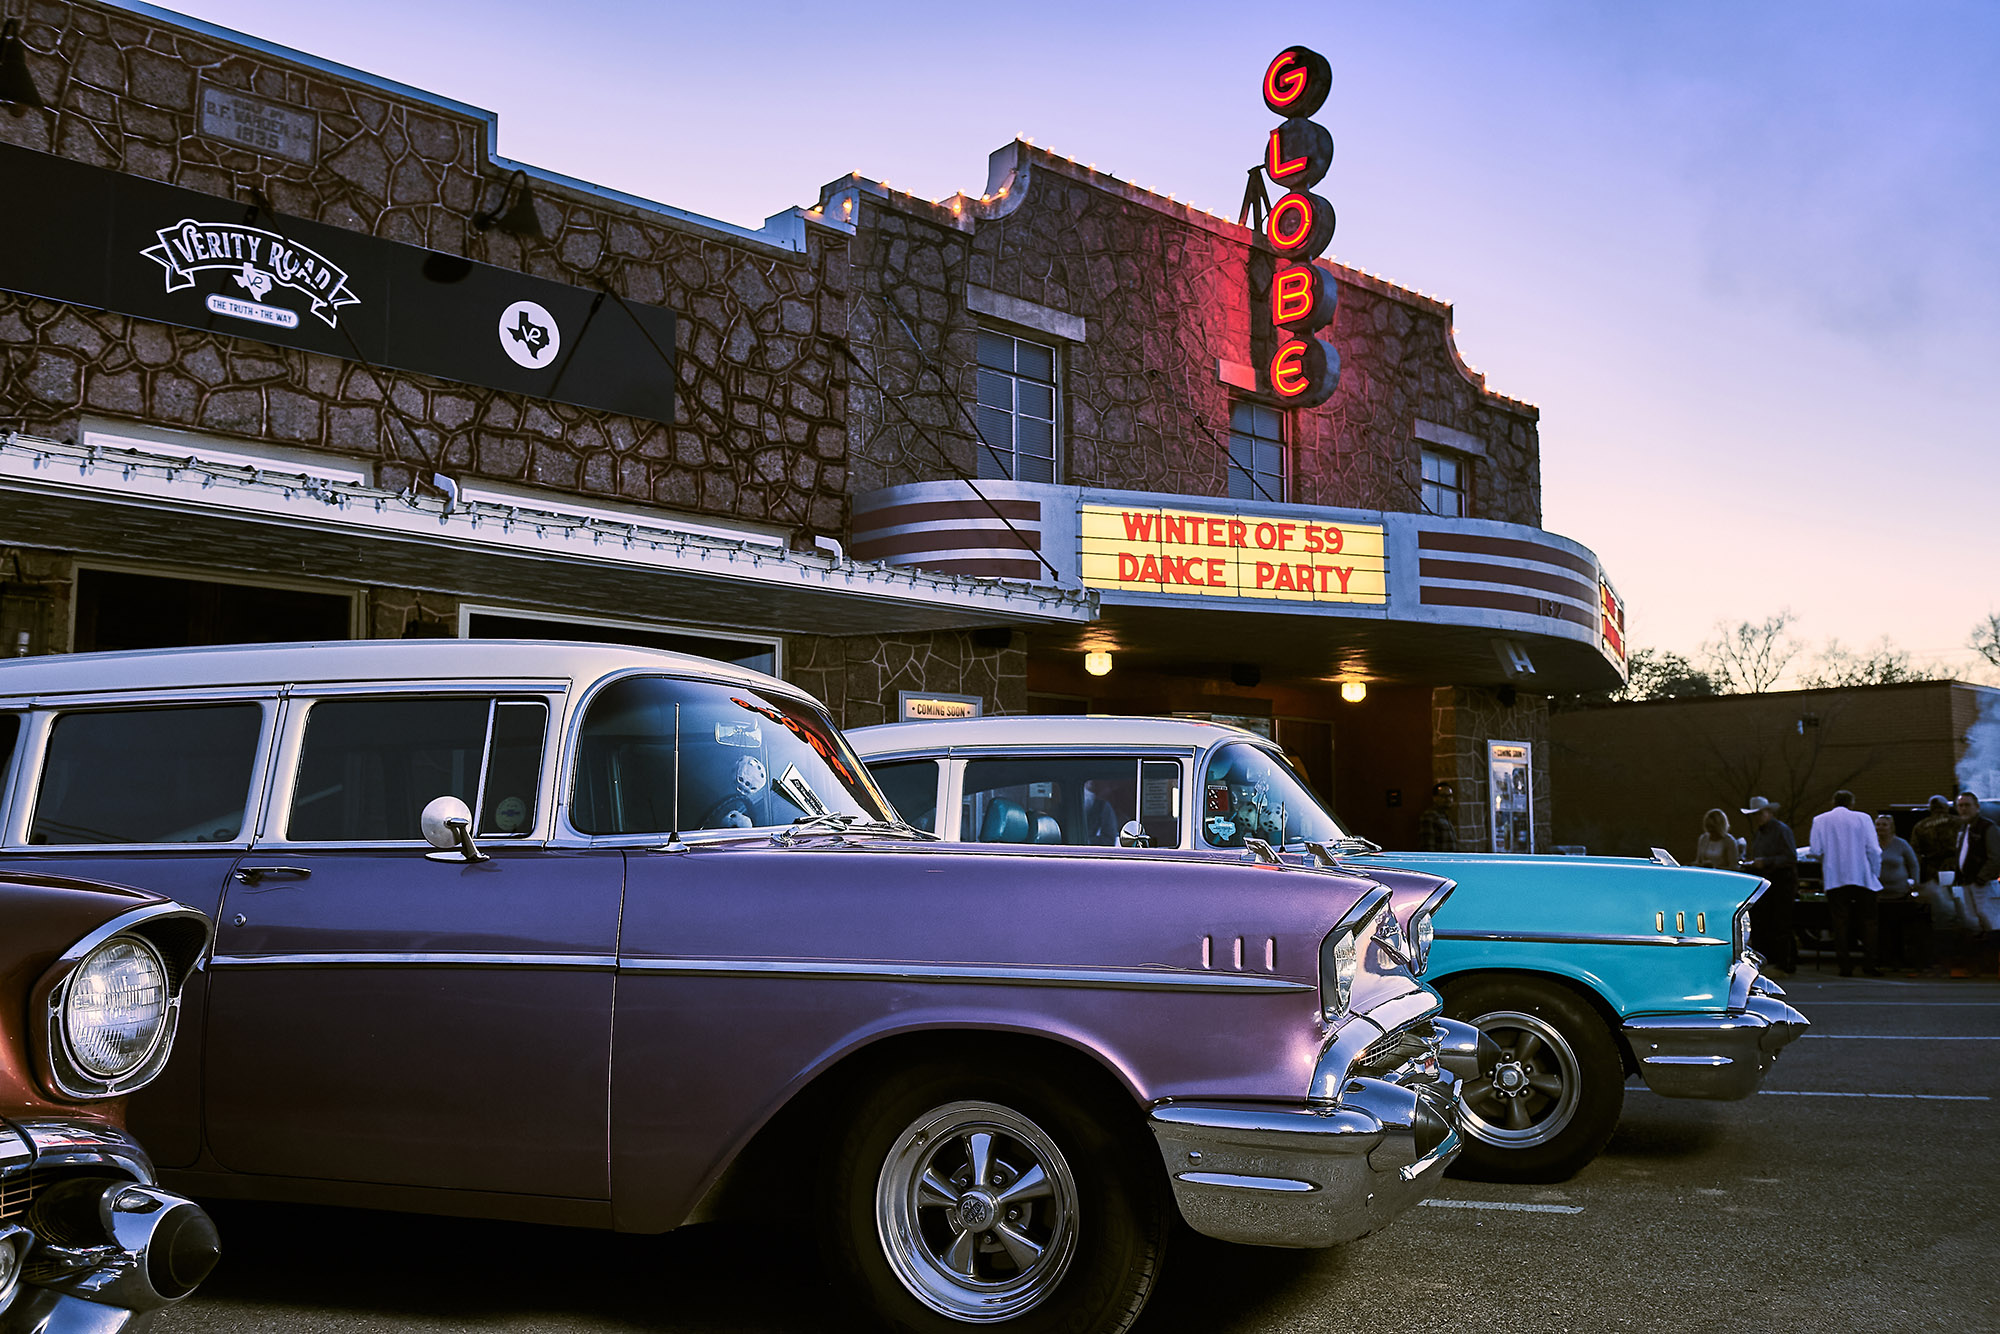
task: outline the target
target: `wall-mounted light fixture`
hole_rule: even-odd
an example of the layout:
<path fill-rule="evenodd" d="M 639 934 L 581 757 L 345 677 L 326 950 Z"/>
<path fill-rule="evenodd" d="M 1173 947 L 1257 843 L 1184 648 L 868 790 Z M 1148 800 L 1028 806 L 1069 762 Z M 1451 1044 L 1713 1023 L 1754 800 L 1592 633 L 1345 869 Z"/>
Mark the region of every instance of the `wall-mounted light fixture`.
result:
<path fill-rule="evenodd" d="M 23 115 L 29 107 L 42 107 L 46 105 L 26 64 L 24 44 L 20 36 L 20 20 L 8 19 L 0 30 L 0 102 L 8 105 L 10 114 L 16 117 Z"/>
<path fill-rule="evenodd" d="M 534 206 L 532 193 L 525 170 L 517 169 L 508 177 L 499 200 L 492 208 L 478 212 L 471 219 L 473 227 L 480 232 L 497 229 L 515 236 L 541 238 L 545 236 Z"/>
<path fill-rule="evenodd" d="M 1367 687 L 1365 682 L 1352 680 L 1343 682 L 1340 687 L 1341 696 L 1344 701 L 1350 703 L 1358 703 L 1366 699 Z"/>
<path fill-rule="evenodd" d="M 1086 672 L 1093 676 L 1101 677 L 1109 674 L 1112 669 L 1112 653 L 1104 650 L 1092 650 L 1084 654 L 1084 667 Z"/>

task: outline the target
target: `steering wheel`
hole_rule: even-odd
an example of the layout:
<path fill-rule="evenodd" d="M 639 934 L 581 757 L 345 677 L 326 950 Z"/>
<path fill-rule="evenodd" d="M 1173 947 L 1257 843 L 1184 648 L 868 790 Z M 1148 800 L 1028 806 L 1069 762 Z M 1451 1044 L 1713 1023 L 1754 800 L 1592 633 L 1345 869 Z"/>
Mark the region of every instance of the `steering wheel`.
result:
<path fill-rule="evenodd" d="M 700 827 L 704 829 L 749 828 L 756 823 L 750 800 L 738 795 L 732 794 L 723 798 L 710 807 L 702 819 Z"/>

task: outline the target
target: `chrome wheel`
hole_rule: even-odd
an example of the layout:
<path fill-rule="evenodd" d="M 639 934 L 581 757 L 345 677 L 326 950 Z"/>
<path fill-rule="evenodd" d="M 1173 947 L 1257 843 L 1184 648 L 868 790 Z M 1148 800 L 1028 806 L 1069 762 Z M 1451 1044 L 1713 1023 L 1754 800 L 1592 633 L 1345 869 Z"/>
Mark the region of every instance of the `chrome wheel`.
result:
<path fill-rule="evenodd" d="M 1059 1285 L 1074 1254 L 1078 1222 L 1078 1191 L 1068 1163 L 1052 1139 L 1024 1115 L 993 1102 L 965 1101 L 938 1106 L 907 1126 L 891 1145 L 876 1182 L 875 1211 L 878 1236 L 895 1277 L 923 1304 L 948 1317 L 970 1321 L 997 1321 L 1015 1316 L 1043 1302 Z"/>
<path fill-rule="evenodd" d="M 1563 1033 L 1539 1016 L 1515 1011 L 1493 1011 L 1469 1020 L 1501 1047 L 1502 1057 L 1491 1075 L 1464 1083 L 1461 1093 L 1465 1127 L 1479 1141 L 1505 1148 L 1523 1148 L 1546 1143 L 1562 1133 L 1577 1113 L 1582 1081 L 1581 1062 Z"/>

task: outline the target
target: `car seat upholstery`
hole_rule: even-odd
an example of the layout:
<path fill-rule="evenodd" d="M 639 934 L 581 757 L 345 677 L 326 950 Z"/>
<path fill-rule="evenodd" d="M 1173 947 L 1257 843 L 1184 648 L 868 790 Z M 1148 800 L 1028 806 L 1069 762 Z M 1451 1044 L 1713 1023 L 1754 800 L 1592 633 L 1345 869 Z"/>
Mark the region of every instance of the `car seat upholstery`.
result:
<path fill-rule="evenodd" d="M 1024 843 L 1028 841 L 1030 825 L 1028 813 L 1019 803 L 1003 798 L 989 799 L 981 825 L 979 841 L 990 843 Z"/>
<path fill-rule="evenodd" d="M 1038 844 L 1060 844 L 1064 841 L 1062 827 L 1055 817 L 1046 813 L 1037 813 L 1034 818 L 1035 822 L 1034 842 Z"/>

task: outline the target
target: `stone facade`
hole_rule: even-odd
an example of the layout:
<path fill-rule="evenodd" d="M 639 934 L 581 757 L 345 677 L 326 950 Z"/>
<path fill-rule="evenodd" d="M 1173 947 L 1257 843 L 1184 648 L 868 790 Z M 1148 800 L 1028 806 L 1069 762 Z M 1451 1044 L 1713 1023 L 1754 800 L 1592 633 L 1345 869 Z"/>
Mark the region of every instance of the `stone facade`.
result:
<path fill-rule="evenodd" d="M 901 690 L 979 696 L 988 715 L 1026 712 L 1026 649 L 1023 634 L 1011 634 L 1005 647 L 986 646 L 983 633 L 956 631 L 881 637 L 792 636 L 786 640 L 786 677 L 827 703 L 839 725 L 848 729 L 894 721 Z"/>
<path fill-rule="evenodd" d="M 824 335 L 845 325 L 846 236 L 837 229 L 806 225 L 804 254 L 749 241 L 598 195 L 536 183 L 534 206 L 546 240 L 475 228 L 472 215 L 500 200 L 506 183 L 487 160 L 488 122 L 442 105 L 118 10 L 62 0 L 3 0 L 0 16 L 22 18 L 28 66 L 49 107 L 0 118 L 0 140 L 245 202 L 260 192 L 278 212 L 451 253 L 678 312 L 676 421 L 648 422 L 229 337 L 0 294 L 0 426 L 69 437 L 83 412 L 312 447 L 369 459 L 391 489 L 437 470 L 841 534 L 847 510 L 844 366 Z M 314 112 L 320 128 L 316 164 L 255 153 L 197 133 L 197 94 L 206 83 Z"/>
<path fill-rule="evenodd" d="M 1534 849 L 1539 853 L 1554 852 L 1552 814 L 1555 797 L 1551 775 L 1552 749 L 1548 698 L 1526 694 L 1505 698 L 1510 692 L 1468 687 L 1438 687 L 1432 691 L 1432 745 L 1434 781 L 1452 782 L 1457 798 L 1457 821 L 1460 850 L 1478 851 L 1490 848 L 1491 826 L 1487 746 L 1489 740 L 1530 743 L 1533 796 Z"/>
<path fill-rule="evenodd" d="M 988 197 L 931 204 L 850 178 L 827 186 L 821 204 L 855 200 L 856 234 L 852 247 L 853 341 L 902 413 L 884 407 L 877 389 L 857 381 L 850 391 L 855 491 L 974 471 L 974 430 L 963 406 L 974 401 L 976 317 L 965 289 L 978 287 L 1084 321 L 1085 337 L 1062 342 L 1062 482 L 1213 497 L 1228 495 L 1227 441 L 1232 399 L 1255 397 L 1221 379 L 1221 363 L 1259 364 L 1269 356 L 1267 323 L 1252 305 L 1252 289 L 1269 275 L 1251 231 L 1018 142 L 1000 152 Z M 1526 525 L 1540 523 L 1538 409 L 1491 392 L 1456 354 L 1449 306 L 1354 269 L 1332 265 L 1341 300 L 1332 336 L 1344 367 L 1339 387 L 1324 406 L 1293 413 L 1291 502 L 1421 513 L 1419 420 L 1471 439 L 1485 451 L 1469 457 L 1473 514 Z"/>

